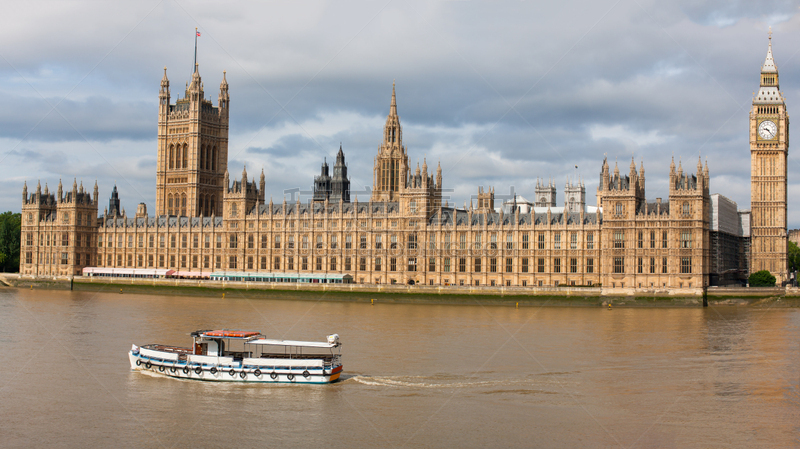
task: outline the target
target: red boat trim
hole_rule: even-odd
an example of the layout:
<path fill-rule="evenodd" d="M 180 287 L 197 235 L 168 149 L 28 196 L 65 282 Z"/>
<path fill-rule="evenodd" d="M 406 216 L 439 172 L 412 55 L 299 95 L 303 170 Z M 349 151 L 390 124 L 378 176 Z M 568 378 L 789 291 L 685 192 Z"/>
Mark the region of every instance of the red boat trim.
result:
<path fill-rule="evenodd" d="M 217 330 L 209 331 L 204 333 L 205 336 L 213 337 L 232 338 L 246 338 L 260 335 L 260 332 L 248 331 L 239 331 Z"/>

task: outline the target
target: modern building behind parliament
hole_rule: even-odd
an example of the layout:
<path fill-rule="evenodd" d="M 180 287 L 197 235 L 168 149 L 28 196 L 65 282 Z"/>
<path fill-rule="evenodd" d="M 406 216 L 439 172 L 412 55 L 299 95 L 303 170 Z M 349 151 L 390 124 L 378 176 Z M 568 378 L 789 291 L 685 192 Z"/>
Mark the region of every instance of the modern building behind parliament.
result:
<path fill-rule="evenodd" d="M 340 146 L 331 178 L 326 162 L 315 182 L 314 198 L 307 202 L 265 202 L 265 174 L 256 182 L 243 170 L 239 179 L 231 179 L 226 165 L 230 98 L 224 73 L 216 106 L 205 98 L 197 65 L 183 97 L 172 103 L 166 69 L 159 94 L 157 177 L 155 216 L 149 216 L 141 203 L 134 217 L 124 214 L 115 187 L 109 209 L 98 219 L 98 185 L 91 195 L 76 183 L 65 193 L 60 183 L 56 195 L 38 185 L 34 194 L 23 188 L 21 274 L 50 276 L 80 275 L 85 267 L 170 269 L 182 276 L 206 277 L 213 272 L 247 272 L 350 275 L 355 283 L 538 287 L 543 286 L 602 284 L 604 288 L 680 289 L 708 286 L 713 252 L 710 225 L 709 169 L 699 161 L 691 171 L 673 163 L 663 174 L 669 177 L 669 199 L 645 200 L 645 168 L 632 162 L 626 171 L 602 161 L 596 207 L 587 206 L 583 182 L 567 183 L 563 207 L 556 204 L 556 187 L 551 183 L 539 183 L 533 203 L 518 197 L 495 206 L 494 189 L 477 189 L 477 205 L 457 209 L 442 201 L 444 181 L 441 167 L 409 166 L 394 89 L 379 151 L 375 158 L 371 198 L 351 200 L 344 154 Z M 753 239 L 746 267 L 770 269 L 780 281 L 786 279 L 786 154 L 788 150 L 788 119 L 778 83 L 770 46 L 761 77 L 761 89 L 753 101 L 750 132 L 753 167 Z"/>

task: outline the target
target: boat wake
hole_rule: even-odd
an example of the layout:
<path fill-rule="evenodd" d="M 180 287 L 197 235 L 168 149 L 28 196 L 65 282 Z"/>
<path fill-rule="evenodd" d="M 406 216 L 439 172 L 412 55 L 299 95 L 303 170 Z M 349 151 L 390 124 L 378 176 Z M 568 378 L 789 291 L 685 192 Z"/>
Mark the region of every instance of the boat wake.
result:
<path fill-rule="evenodd" d="M 344 381 L 357 383 L 370 386 L 402 388 L 427 389 L 471 389 L 494 388 L 523 387 L 530 387 L 539 382 L 529 379 L 507 379 L 481 380 L 475 377 L 463 376 L 375 376 L 355 375 Z"/>

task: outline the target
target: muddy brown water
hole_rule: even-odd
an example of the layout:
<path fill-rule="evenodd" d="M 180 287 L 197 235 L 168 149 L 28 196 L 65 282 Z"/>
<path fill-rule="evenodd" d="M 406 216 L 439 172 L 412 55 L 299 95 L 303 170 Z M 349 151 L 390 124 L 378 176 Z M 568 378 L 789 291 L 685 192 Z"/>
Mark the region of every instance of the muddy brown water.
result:
<path fill-rule="evenodd" d="M 225 298 L 5 289 L 0 290 L 0 447 L 11 447 L 539 447 L 800 447 L 800 309 L 743 307 L 602 309 L 596 308 L 395 304 L 247 299 L 228 293 Z M 212 328 L 258 329 L 271 338 L 321 340 L 334 331 L 342 337 L 345 370 L 343 380 L 333 385 L 242 385 L 168 379 L 130 371 L 127 353 L 132 344 L 160 343 L 189 346 L 191 330 Z"/>

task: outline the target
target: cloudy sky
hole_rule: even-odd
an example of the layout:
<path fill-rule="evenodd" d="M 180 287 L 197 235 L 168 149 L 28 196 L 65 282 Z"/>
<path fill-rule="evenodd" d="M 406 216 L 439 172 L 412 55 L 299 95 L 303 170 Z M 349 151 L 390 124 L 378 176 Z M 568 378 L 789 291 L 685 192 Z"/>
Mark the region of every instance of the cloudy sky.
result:
<path fill-rule="evenodd" d="M 245 163 L 250 174 L 265 169 L 268 195 L 281 202 L 285 189 L 309 189 L 324 157 L 332 159 L 342 141 L 354 192 L 371 188 L 373 159 L 379 146 L 394 79 L 397 83 L 398 108 L 411 163 L 442 164 L 445 188 L 452 189 L 451 202 L 462 206 L 480 186 L 494 186 L 498 194 L 513 191 L 532 199 L 537 178 L 553 178 L 561 191 L 568 177 L 584 177 L 588 202 L 593 205 L 603 154 L 626 170 L 632 156 L 646 167 L 648 200 L 666 196 L 670 156 L 693 171 L 700 155 L 710 166 L 712 193 L 720 193 L 749 208 L 748 113 L 766 52 L 768 26 L 773 28 L 773 48 L 790 114 L 800 107 L 800 3 L 791 1 L 610 0 L 539 2 L 265 2 L 139 1 L 129 3 L 60 0 L 51 2 L 5 2 L 0 20 L 0 86 L 4 100 L 0 113 L 0 156 L 2 163 L 0 210 L 19 211 L 23 180 L 33 189 L 39 179 L 54 189 L 60 177 L 69 186 L 75 177 L 89 187 L 97 180 L 104 203 L 115 181 L 128 212 L 142 201 L 154 208 L 155 184 L 157 92 L 166 65 L 174 100 L 191 76 L 195 26 L 200 30 L 198 61 L 207 97 L 217 102 L 218 86 L 226 69 L 231 99 L 229 168 L 237 178 Z M 789 149 L 789 198 L 800 196 L 800 157 Z M 789 227 L 800 228 L 800 211 L 790 199 Z"/>

